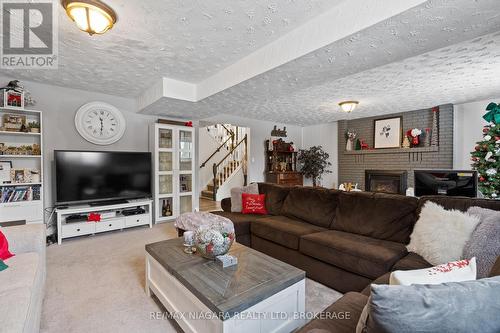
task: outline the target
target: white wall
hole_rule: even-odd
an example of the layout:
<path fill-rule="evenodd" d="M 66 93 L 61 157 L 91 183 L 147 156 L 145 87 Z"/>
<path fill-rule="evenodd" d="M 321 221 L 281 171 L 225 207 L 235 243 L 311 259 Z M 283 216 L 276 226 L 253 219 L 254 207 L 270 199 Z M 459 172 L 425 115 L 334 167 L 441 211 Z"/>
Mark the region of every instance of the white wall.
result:
<path fill-rule="evenodd" d="M 263 121 L 228 115 L 220 115 L 205 119 L 208 121 L 220 123 L 229 123 L 231 124 L 249 128 L 249 154 L 250 160 L 248 166 L 248 182 L 261 182 L 265 180 L 264 169 L 265 171 L 265 140 L 269 139 L 271 135 L 271 131 L 275 125 L 282 129 L 284 125 L 287 127 L 288 137 L 284 139 L 288 142 L 294 142 L 297 149 L 301 148 L 302 138 L 302 128 L 298 126 L 288 125 L 273 122 Z"/>
<path fill-rule="evenodd" d="M 491 102 L 500 103 L 500 98 L 495 98 L 476 102 L 454 105 L 454 148 L 453 153 L 454 159 L 453 164 L 455 169 L 471 170 L 470 153 L 474 149 L 476 142 L 482 140 L 482 129 L 487 123 L 482 117 L 486 112 L 487 105 Z"/>
<path fill-rule="evenodd" d="M 53 175 L 53 150 L 71 149 L 78 150 L 102 150 L 125 151 L 149 151 L 149 125 L 155 122 L 157 117 L 141 115 L 136 113 L 136 100 L 91 92 L 31 82 L 22 81 L 25 87 L 37 101 L 36 105 L 30 108 L 43 111 L 44 164 L 45 200 L 45 207 L 53 207 L 53 196 L 52 189 L 55 182 Z M 92 144 L 82 138 L 76 130 L 74 123 L 74 116 L 79 107 L 90 101 L 102 101 L 114 105 L 122 112 L 126 120 L 126 130 L 122 139 L 112 145 L 102 146 Z M 12 79 L 0 76 L 0 82 L 2 86 Z"/>
<path fill-rule="evenodd" d="M 324 174 L 320 182 L 321 186 L 329 188 L 334 188 L 338 187 L 338 123 L 336 122 L 321 124 L 302 128 L 302 148 L 305 149 L 315 146 L 322 146 L 324 151 L 330 155 L 329 161 L 333 164 L 329 169 L 333 172 L 329 174 Z M 304 185 L 312 186 L 312 179 L 304 179 Z"/>

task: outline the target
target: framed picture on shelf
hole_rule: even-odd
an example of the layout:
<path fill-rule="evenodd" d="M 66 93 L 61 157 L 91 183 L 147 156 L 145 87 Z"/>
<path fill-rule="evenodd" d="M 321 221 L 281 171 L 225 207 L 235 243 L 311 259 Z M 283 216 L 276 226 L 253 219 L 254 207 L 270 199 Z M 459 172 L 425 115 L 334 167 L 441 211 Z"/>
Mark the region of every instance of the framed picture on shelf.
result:
<path fill-rule="evenodd" d="M 0 161 L 0 184 L 7 184 L 11 183 L 11 176 L 12 162 L 10 161 Z"/>
<path fill-rule="evenodd" d="M 3 117 L 3 126 L 2 124 L 3 131 L 20 132 L 26 125 L 26 116 L 22 115 L 6 114 Z"/>
<path fill-rule="evenodd" d="M 17 183 L 24 183 L 29 182 L 29 170 L 27 169 L 11 169 L 10 174 L 10 178 L 12 182 Z"/>
<path fill-rule="evenodd" d="M 402 117 L 398 116 L 400 117 L 395 117 L 382 119 L 378 119 L 374 121 L 374 149 L 387 148 L 400 148 L 402 140 Z"/>

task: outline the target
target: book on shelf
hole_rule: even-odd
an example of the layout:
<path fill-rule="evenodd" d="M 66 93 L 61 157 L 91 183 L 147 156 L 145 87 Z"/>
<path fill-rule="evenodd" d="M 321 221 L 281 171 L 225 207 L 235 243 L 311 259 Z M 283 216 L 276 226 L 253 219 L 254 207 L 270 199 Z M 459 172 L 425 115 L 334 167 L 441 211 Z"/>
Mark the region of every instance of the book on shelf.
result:
<path fill-rule="evenodd" d="M 1 189 L 0 203 L 4 203 L 17 202 L 27 201 L 40 200 L 40 185 L 36 185 L 32 186 L 10 187 L 5 187 Z"/>

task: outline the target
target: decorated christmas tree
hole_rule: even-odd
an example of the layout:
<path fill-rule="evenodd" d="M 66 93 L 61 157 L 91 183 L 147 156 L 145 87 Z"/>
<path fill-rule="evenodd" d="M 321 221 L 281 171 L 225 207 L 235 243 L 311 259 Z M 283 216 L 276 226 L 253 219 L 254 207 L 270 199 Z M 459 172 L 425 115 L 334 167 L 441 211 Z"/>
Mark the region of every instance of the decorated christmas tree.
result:
<path fill-rule="evenodd" d="M 474 169 L 478 171 L 479 177 L 479 190 L 485 197 L 495 199 L 500 199 L 500 113 L 500 104 L 490 103 L 486 109 L 488 111 L 483 117 L 489 124 L 483 128 L 483 140 L 478 142 L 472 154 L 472 165 Z"/>

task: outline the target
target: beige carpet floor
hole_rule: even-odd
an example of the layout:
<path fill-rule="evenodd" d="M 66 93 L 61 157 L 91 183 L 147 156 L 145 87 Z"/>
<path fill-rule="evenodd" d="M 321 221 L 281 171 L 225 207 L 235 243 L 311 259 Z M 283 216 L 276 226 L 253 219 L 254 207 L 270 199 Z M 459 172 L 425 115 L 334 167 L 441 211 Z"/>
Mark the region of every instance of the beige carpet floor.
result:
<path fill-rule="evenodd" d="M 152 229 L 144 227 L 80 238 L 64 241 L 62 245 L 50 245 L 47 250 L 47 280 L 41 327 L 42 332 L 160 332 L 177 332 L 176 325 L 165 319 L 151 319 L 151 313 L 164 310 L 152 298 L 148 298 L 144 291 L 144 248 L 145 244 L 176 237 L 176 233 L 172 223 L 155 225 Z M 341 294 L 316 282 L 308 279 L 306 283 L 306 311 L 319 312 L 339 298 Z"/>

